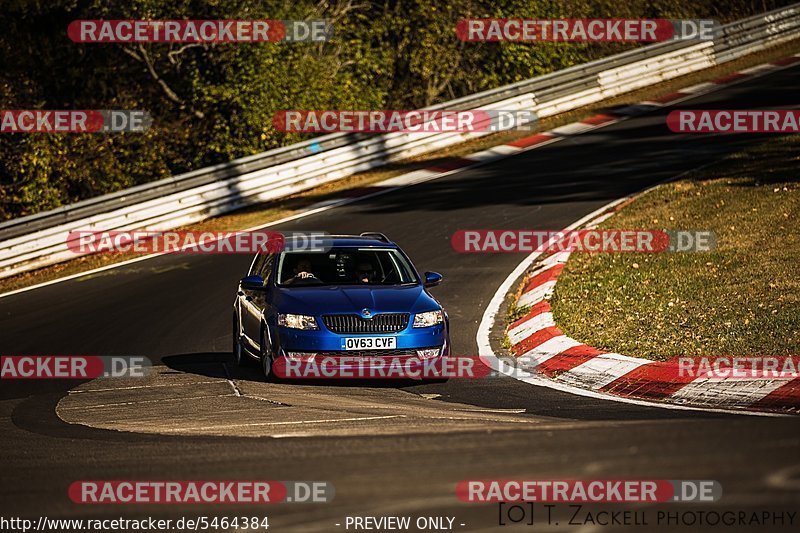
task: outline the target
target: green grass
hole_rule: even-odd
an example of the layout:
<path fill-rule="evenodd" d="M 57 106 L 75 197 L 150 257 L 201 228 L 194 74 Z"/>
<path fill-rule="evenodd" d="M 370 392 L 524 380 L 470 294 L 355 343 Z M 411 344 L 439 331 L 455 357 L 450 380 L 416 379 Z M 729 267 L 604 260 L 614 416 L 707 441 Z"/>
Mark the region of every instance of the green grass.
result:
<path fill-rule="evenodd" d="M 718 240 L 716 250 L 698 253 L 624 254 L 573 254 L 559 280 L 552 304 L 556 321 L 566 334 L 596 347 L 615 352 L 661 360 L 680 355 L 800 355 L 800 137 L 792 136 L 773 139 L 678 181 L 660 187 L 638 198 L 600 226 L 621 229 L 683 229 L 715 231 Z"/>
<path fill-rule="evenodd" d="M 512 323 L 526 315 L 530 310 L 530 306 L 517 307 L 513 305 L 510 305 L 507 310 L 506 317 L 506 321 L 508 324 Z"/>

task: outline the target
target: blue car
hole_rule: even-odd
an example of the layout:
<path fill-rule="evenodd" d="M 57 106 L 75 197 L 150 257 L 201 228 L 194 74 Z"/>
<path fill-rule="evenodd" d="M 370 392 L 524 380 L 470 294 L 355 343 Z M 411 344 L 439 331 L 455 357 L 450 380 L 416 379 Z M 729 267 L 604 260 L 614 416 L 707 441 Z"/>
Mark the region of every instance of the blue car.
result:
<path fill-rule="evenodd" d="M 292 250 L 288 247 L 277 253 L 260 253 L 254 258 L 247 276 L 240 281 L 234 305 L 233 322 L 233 357 L 240 366 L 257 360 L 267 378 L 275 377 L 276 363 L 341 358 L 343 367 L 357 361 L 361 365 L 378 364 L 387 357 L 436 365 L 449 355 L 450 346 L 448 318 L 442 306 L 427 290 L 443 281 L 437 272 L 427 272 L 421 277 L 401 248 L 380 233 L 363 233 L 358 236 L 327 236 L 325 248 L 310 250 Z"/>

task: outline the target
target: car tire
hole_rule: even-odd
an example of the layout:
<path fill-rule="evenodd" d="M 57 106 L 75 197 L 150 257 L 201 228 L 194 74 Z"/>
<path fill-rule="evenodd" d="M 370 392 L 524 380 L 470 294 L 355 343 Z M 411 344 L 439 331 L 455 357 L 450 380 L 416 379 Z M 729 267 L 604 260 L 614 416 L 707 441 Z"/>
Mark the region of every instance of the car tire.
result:
<path fill-rule="evenodd" d="M 239 367 L 245 367 L 252 366 L 252 358 L 247 354 L 242 346 L 240 336 L 240 329 L 237 315 L 234 311 L 233 317 L 232 332 L 232 353 L 234 361 Z"/>

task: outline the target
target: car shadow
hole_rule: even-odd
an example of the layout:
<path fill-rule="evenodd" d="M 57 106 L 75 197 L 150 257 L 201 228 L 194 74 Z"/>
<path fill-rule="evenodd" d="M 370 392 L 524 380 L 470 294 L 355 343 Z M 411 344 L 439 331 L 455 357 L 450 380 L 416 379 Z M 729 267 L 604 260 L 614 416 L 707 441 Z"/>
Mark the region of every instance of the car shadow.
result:
<path fill-rule="evenodd" d="M 203 353 L 191 353 L 165 356 L 161 358 L 162 364 L 175 371 L 214 378 L 272 383 L 283 385 L 298 385 L 322 387 L 361 388 L 390 388 L 394 389 L 427 384 L 431 382 L 409 379 L 332 379 L 328 378 L 308 379 L 291 379 L 265 378 L 260 369 L 257 362 L 253 358 L 251 366 L 241 367 L 236 364 L 231 353 L 227 352 L 207 352 Z"/>

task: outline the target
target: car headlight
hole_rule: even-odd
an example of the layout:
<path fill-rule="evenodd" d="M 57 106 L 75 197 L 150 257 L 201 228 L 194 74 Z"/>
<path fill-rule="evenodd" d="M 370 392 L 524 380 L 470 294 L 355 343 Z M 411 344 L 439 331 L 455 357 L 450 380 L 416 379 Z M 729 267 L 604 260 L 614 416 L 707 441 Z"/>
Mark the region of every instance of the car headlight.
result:
<path fill-rule="evenodd" d="M 443 314 L 442 310 L 438 310 L 434 311 L 415 314 L 413 325 L 414 328 L 427 327 L 433 326 L 439 324 L 443 323 Z"/>
<path fill-rule="evenodd" d="M 278 325 L 290 328 L 304 330 L 315 330 L 319 329 L 315 319 L 313 316 L 294 314 L 278 314 Z"/>

